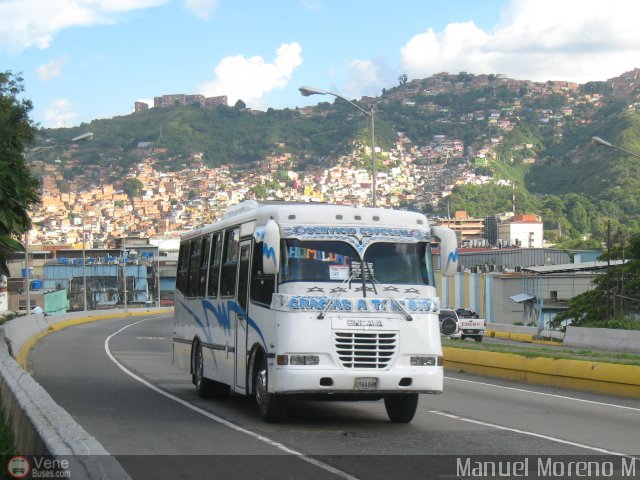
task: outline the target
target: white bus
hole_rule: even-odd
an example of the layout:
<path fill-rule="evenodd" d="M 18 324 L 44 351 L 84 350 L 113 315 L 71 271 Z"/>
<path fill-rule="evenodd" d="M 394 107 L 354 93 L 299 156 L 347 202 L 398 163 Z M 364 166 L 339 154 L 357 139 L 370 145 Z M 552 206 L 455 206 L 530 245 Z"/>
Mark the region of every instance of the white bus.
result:
<path fill-rule="evenodd" d="M 262 418 L 269 423 L 284 420 L 289 398 L 364 399 L 383 399 L 389 418 L 395 422 L 410 422 L 415 414 L 419 393 L 439 394 L 443 389 L 443 363 L 434 272 L 430 246 L 431 235 L 439 237 L 444 275 L 453 275 L 457 266 L 456 234 L 448 228 L 429 226 L 426 216 L 414 212 L 336 205 L 246 201 L 229 209 L 221 221 L 185 234 L 181 239 L 176 286 L 173 349 L 173 363 L 190 374 L 200 397 L 225 396 L 231 391 L 255 397 Z"/>

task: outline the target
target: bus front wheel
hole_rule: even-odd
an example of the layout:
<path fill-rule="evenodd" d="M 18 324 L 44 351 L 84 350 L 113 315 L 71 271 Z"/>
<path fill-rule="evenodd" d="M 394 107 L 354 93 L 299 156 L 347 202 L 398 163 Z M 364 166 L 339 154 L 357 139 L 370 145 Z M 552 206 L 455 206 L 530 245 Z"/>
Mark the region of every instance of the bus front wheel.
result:
<path fill-rule="evenodd" d="M 393 394 L 384 397 L 385 408 L 389 418 L 392 422 L 399 423 L 408 423 L 413 419 L 417 408 L 418 400 L 418 394 Z"/>
<path fill-rule="evenodd" d="M 254 389 L 256 401 L 259 409 L 260 414 L 263 420 L 269 423 L 279 423 L 283 421 L 286 415 L 287 403 L 287 399 L 279 395 L 268 392 L 268 369 L 266 357 L 262 356 L 259 361 L 258 368 L 254 377 Z"/>

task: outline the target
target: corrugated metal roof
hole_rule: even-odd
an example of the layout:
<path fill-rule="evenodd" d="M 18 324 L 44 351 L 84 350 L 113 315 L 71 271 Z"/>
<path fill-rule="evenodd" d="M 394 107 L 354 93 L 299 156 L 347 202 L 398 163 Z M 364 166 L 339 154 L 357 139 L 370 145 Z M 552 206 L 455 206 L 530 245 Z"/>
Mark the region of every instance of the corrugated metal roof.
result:
<path fill-rule="evenodd" d="M 536 297 L 534 296 L 526 293 L 523 293 L 508 297 L 512 300 L 517 303 L 521 303 L 530 300 L 532 300 Z"/>
<path fill-rule="evenodd" d="M 475 251 L 464 254 L 465 250 L 460 250 L 458 264 L 464 268 L 468 268 L 485 265 L 504 266 L 508 268 L 523 267 L 529 267 L 537 265 L 553 264 L 551 265 L 565 264 L 570 261 L 570 257 L 568 253 L 564 251 L 554 249 L 532 248 L 507 248 L 505 249 L 486 249 L 483 251 Z"/>
<path fill-rule="evenodd" d="M 541 274 L 554 273 L 585 271 L 596 270 L 606 268 L 610 265 L 615 266 L 621 265 L 627 261 L 625 260 L 613 260 L 609 263 L 605 261 L 600 261 L 577 263 L 572 263 L 556 265 L 549 265 L 530 267 L 525 267 L 521 270 Z"/>

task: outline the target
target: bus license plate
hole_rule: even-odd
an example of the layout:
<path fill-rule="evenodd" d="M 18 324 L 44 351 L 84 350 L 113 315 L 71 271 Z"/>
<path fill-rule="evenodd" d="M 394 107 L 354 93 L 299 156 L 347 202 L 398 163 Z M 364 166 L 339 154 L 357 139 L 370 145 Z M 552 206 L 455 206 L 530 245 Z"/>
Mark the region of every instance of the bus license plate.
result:
<path fill-rule="evenodd" d="M 359 377 L 355 378 L 354 387 L 355 390 L 376 390 L 377 386 L 377 378 L 373 377 Z"/>

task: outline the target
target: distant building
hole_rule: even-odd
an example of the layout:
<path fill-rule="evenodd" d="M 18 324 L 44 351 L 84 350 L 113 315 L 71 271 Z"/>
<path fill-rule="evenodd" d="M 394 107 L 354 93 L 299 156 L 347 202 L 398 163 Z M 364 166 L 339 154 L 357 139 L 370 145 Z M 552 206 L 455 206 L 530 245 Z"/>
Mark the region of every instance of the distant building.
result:
<path fill-rule="evenodd" d="M 455 231 L 460 245 L 484 246 L 485 242 L 483 237 L 484 227 L 484 220 L 481 218 L 475 218 L 469 217 L 467 211 L 456 211 L 453 218 L 443 219 L 439 219 L 438 224 L 450 228 Z"/>
<path fill-rule="evenodd" d="M 227 96 L 207 97 L 197 94 L 190 95 L 180 94 L 173 94 L 169 95 L 154 97 L 154 108 L 163 108 L 177 106 L 197 104 L 204 108 L 213 108 L 220 105 L 227 106 Z"/>
<path fill-rule="evenodd" d="M 498 227 L 498 240 L 505 241 L 512 245 L 528 248 L 543 248 L 543 223 L 537 215 L 533 214 L 525 214 L 523 215 L 515 215 L 510 219 L 502 223 Z"/>
<path fill-rule="evenodd" d="M 145 112 L 149 110 L 149 106 L 146 102 L 142 102 L 136 101 L 134 105 L 134 112 L 136 113 L 140 113 Z"/>
<path fill-rule="evenodd" d="M 499 215 L 486 214 L 484 220 L 483 233 L 483 237 L 487 240 L 488 244 L 493 246 L 497 245 L 498 237 L 498 225 L 500 222 Z"/>

